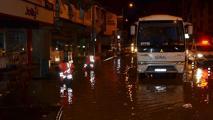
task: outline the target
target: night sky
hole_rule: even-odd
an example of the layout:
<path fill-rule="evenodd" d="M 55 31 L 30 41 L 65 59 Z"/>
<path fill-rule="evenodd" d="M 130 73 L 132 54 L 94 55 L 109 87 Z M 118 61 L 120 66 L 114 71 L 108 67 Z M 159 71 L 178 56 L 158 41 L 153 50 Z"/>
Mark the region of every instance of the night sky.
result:
<path fill-rule="evenodd" d="M 180 16 L 181 14 L 181 0 L 98 0 L 105 8 L 119 15 L 123 14 L 122 13 L 122 8 L 123 8 L 125 12 L 125 16 L 126 16 L 131 20 L 133 21 L 139 17 L 142 16 L 153 14 L 167 14 L 176 15 Z M 132 9 L 128 8 L 128 3 L 131 3 L 129 2 L 133 2 L 135 6 Z"/>

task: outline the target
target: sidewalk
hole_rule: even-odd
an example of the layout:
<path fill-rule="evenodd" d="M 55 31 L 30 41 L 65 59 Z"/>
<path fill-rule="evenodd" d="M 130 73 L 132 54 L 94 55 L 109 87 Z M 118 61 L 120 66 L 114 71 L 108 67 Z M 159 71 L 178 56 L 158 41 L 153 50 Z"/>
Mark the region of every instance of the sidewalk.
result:
<path fill-rule="evenodd" d="M 0 72 L 1 76 L 1 82 L 0 82 L 4 87 L 1 86 L 0 93 L 0 114 L 1 118 L 4 118 L 4 120 L 11 119 L 15 119 L 22 118 L 34 120 L 42 118 L 43 119 L 48 119 L 50 120 L 54 118 L 55 120 L 55 117 L 59 108 L 60 107 L 58 103 L 60 99 L 59 90 L 60 87 L 58 82 L 59 82 L 56 76 L 56 72 L 55 71 L 51 71 L 50 76 L 49 78 L 33 79 L 29 77 L 29 73 L 33 71 L 28 71 L 27 69 L 23 71 L 19 69 L 13 69 L 15 70 L 3 71 Z"/>
<path fill-rule="evenodd" d="M 15 88 L 13 87 L 15 86 L 13 86 L 16 81 L 18 84 L 18 80 L 19 78 L 18 77 L 20 76 L 19 71 L 18 69 L 11 67 L 13 68 L 1 69 L 0 72 L 0 96 L 2 96 L 9 91 Z"/>
<path fill-rule="evenodd" d="M 60 88 L 61 83 L 59 79 L 58 80 L 59 74 L 57 70 L 57 65 L 51 67 L 49 73 L 47 77 L 40 77 L 32 78 L 33 72 L 38 71 L 38 67 L 24 68 L 17 68 L 11 69 L 7 71 L 4 70 L 0 71 L 1 77 L 1 82 L 0 83 L 5 85 L 1 85 L 0 94 L 0 113 L 1 119 L 7 120 L 12 119 L 22 119 L 23 117 L 27 120 L 36 120 L 40 119 L 51 120 L 55 119 L 58 109 L 59 111 L 61 99 L 60 96 Z M 75 70 L 79 71 L 83 69 L 82 68 L 84 63 L 84 58 L 80 58 L 75 61 L 74 60 L 75 66 Z M 97 61 L 101 60 L 97 57 Z"/>

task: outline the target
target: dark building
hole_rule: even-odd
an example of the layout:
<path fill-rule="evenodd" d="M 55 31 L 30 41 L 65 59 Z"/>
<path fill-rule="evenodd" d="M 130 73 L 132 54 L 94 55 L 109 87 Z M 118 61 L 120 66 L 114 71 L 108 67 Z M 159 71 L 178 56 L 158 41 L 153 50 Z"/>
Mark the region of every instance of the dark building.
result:
<path fill-rule="evenodd" d="M 209 0 L 201 0 L 203 1 L 197 0 L 182 0 L 182 15 L 184 19 L 192 23 L 194 28 L 194 33 L 197 34 L 204 34 L 213 35 L 213 30 L 212 32 L 213 26 L 213 7 L 213 1 Z"/>

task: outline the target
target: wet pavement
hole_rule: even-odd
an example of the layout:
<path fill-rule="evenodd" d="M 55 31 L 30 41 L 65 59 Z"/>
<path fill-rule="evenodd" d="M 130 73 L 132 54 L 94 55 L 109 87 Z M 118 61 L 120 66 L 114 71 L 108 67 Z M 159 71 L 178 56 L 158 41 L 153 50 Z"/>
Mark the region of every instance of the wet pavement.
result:
<path fill-rule="evenodd" d="M 82 70 L 79 66 L 83 65 L 75 65 L 75 69 L 72 75 L 74 79 L 70 80 L 63 80 L 58 77 L 53 77 L 52 79 L 42 80 L 32 80 L 29 86 L 26 90 L 15 91 L 7 94 L 7 97 L 1 97 L 0 110 L 0 115 L 3 116 L 4 120 L 20 117 L 20 118 L 38 120 L 43 119 L 48 120 L 52 120 L 56 119 L 61 120 L 159 120 L 163 119 L 168 120 L 212 120 L 213 106 L 205 102 L 205 99 L 194 99 L 201 96 L 192 97 L 191 89 L 184 84 L 180 82 L 180 79 L 176 79 L 172 76 L 168 78 L 168 76 L 156 76 L 150 79 L 138 78 L 136 68 L 136 58 L 131 55 L 126 55 L 124 56 L 116 57 L 104 60 L 97 61 L 94 69 L 86 70 Z M 11 117 L 10 114 L 11 114 L 17 117 Z M 146 80 L 146 82 L 142 81 Z"/>
<path fill-rule="evenodd" d="M 25 120 L 54 120 L 58 111 L 60 107 L 58 104 L 59 99 L 60 99 L 58 91 L 58 81 L 56 78 L 46 79 L 48 78 L 32 79 L 27 78 L 27 85 L 23 85 L 23 84 L 15 80 L 14 76 L 12 82 L 8 82 L 8 89 L 4 89 L 3 91 L 0 91 L 1 96 L 0 97 L 0 120 L 20 120 L 18 119 Z M 26 79 L 26 75 L 25 77 L 19 78 L 22 79 Z M 27 73 L 22 73 L 25 74 Z"/>
<path fill-rule="evenodd" d="M 129 55 L 121 57 L 116 57 L 112 59 L 108 59 L 103 61 L 96 64 L 96 69 L 88 71 L 86 73 L 79 75 L 79 72 L 75 75 L 72 83 L 73 85 L 72 89 L 71 102 L 64 105 L 62 111 L 62 120 L 84 120 L 86 119 L 97 120 L 156 120 L 161 119 L 170 120 L 208 120 L 212 119 L 211 114 L 212 110 L 210 106 L 205 104 L 200 101 L 193 100 L 191 96 L 190 88 L 186 88 L 179 79 L 174 79 L 174 76 L 169 77 L 167 75 L 163 76 L 157 76 L 151 79 L 147 79 L 153 82 L 143 82 L 142 83 L 143 79 L 138 79 L 136 69 L 135 61 L 135 57 Z"/>

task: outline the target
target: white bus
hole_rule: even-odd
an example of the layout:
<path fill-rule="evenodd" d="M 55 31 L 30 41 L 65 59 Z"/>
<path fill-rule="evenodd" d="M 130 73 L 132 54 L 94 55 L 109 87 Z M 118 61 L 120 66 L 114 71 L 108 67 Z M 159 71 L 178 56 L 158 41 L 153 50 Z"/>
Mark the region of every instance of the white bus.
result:
<path fill-rule="evenodd" d="M 186 52 L 186 45 L 185 34 L 184 30 L 183 19 L 179 17 L 168 15 L 151 15 L 145 17 L 139 18 L 137 29 L 137 35 L 136 39 L 137 47 L 137 69 L 138 73 L 146 74 L 159 73 L 184 73 L 185 68 Z"/>

